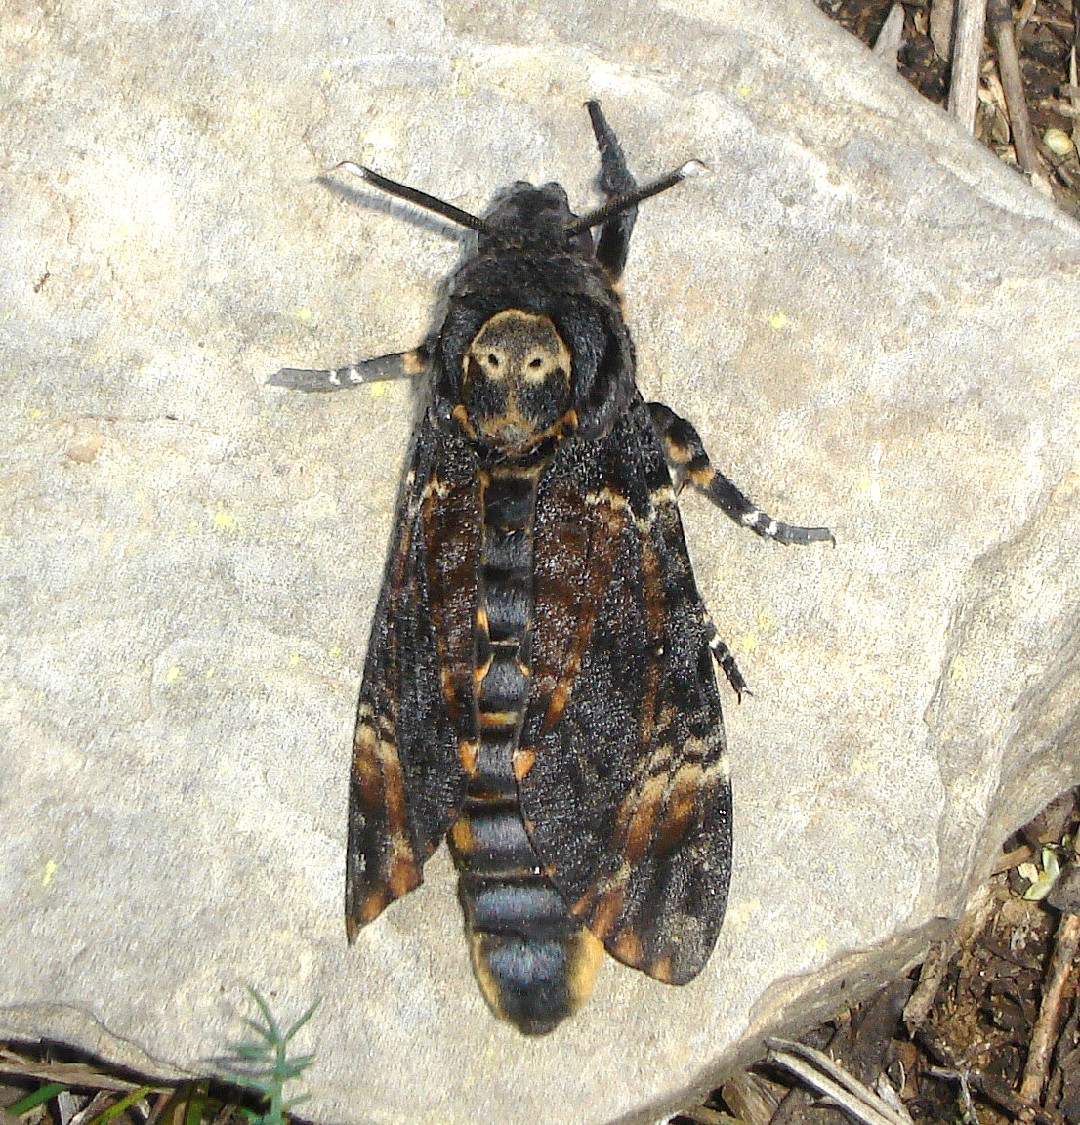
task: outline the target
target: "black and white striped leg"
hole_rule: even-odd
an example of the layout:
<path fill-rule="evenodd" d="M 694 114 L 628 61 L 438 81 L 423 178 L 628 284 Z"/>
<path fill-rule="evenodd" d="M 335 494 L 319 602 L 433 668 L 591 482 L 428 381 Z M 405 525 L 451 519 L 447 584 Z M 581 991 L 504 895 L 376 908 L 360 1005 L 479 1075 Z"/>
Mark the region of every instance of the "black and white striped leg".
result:
<path fill-rule="evenodd" d="M 376 357 L 334 370 L 317 370 L 286 368 L 279 370 L 267 380 L 268 385 L 278 386 L 309 393 L 321 393 L 347 389 L 371 382 L 419 377 L 430 369 L 430 353 L 426 344 L 409 351 Z"/>
<path fill-rule="evenodd" d="M 776 520 L 758 508 L 727 478 L 712 466 L 701 440 L 694 427 L 663 404 L 655 402 L 648 404 L 653 423 L 659 436 L 669 465 L 680 489 L 687 480 L 700 489 L 733 520 L 749 528 L 762 537 L 787 545 L 794 544 L 803 545 L 815 542 L 836 542 L 829 528 L 791 525 Z"/>
<path fill-rule="evenodd" d="M 708 644 L 714 658 L 724 672 L 727 679 L 739 702 L 741 702 L 744 695 L 753 696 L 737 665 L 734 657 L 727 645 L 720 637 L 713 623 L 710 618 L 706 624 L 711 633 Z"/>

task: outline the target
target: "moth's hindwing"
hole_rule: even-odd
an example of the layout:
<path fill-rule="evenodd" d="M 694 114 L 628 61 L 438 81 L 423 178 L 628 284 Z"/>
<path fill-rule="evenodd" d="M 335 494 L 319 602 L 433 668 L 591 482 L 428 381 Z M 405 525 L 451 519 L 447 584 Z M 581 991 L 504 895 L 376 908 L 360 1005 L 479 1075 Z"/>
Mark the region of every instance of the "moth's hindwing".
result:
<path fill-rule="evenodd" d="M 463 802 L 465 784 L 459 746 L 471 720 L 471 693 L 474 611 L 479 537 L 475 469 L 461 442 L 452 442 L 425 418 L 418 429 L 412 467 L 399 505 L 386 575 L 373 623 L 358 708 L 350 789 L 346 898 L 346 918 L 350 937 L 394 900 L 422 881 L 422 866 L 445 836 Z"/>
<path fill-rule="evenodd" d="M 528 831 L 544 869 L 567 903 L 617 959 L 668 983 L 684 983 L 699 973 L 713 948 L 724 914 L 731 855 L 731 802 L 720 702 L 709 642 L 712 631 L 693 577 L 669 472 L 647 409 L 638 396 L 602 442 L 565 447 L 553 463 L 538 499 L 535 529 L 533 692 L 521 736 L 521 753 L 533 762 L 520 783 L 520 797 Z"/>

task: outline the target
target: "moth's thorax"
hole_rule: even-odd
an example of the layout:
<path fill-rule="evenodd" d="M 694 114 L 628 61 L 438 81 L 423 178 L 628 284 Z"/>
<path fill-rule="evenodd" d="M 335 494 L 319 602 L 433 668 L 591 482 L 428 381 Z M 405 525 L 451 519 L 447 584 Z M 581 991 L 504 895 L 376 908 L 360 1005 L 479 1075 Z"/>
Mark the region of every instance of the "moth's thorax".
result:
<path fill-rule="evenodd" d="M 462 401 L 453 413 L 464 431 L 473 439 L 507 454 L 525 453 L 542 441 L 569 432 L 576 427 L 576 416 L 572 408 L 572 353 L 549 317 L 516 309 L 504 309 L 483 322 L 462 357 Z"/>
<path fill-rule="evenodd" d="M 503 245 L 538 250 L 546 254 L 570 252 L 590 258 L 595 253 L 591 231 L 568 235 L 567 228 L 576 217 L 569 207 L 566 193 L 560 184 L 552 182 L 538 187 L 520 180 L 506 190 L 485 216 L 485 220 L 493 230 L 498 231 Z M 487 235 L 480 235 L 479 247 L 481 253 L 498 246 Z"/>

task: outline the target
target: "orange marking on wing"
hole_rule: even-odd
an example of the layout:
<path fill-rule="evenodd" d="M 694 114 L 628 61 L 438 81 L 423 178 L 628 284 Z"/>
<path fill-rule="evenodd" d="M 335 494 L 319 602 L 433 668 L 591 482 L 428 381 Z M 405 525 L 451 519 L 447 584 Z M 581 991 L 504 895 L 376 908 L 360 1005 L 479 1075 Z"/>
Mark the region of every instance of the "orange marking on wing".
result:
<path fill-rule="evenodd" d="M 668 795 L 654 847 L 659 853 L 669 853 L 684 842 L 697 808 L 703 784 L 703 771 L 699 763 L 689 763 L 679 767 Z"/>
<path fill-rule="evenodd" d="M 554 729 L 560 720 L 564 710 L 571 696 L 572 670 L 567 668 L 553 690 L 545 714 L 543 725 L 543 732 L 547 733 Z"/>
<path fill-rule="evenodd" d="M 684 445 L 675 441 L 672 437 L 665 435 L 664 442 L 669 460 L 677 464 L 685 464 L 690 461 L 692 454 L 691 450 Z"/>
<path fill-rule="evenodd" d="M 353 778 L 359 801 L 380 826 L 389 846 L 383 869 L 369 872 L 369 881 L 373 887 L 356 913 L 362 924 L 369 921 L 381 911 L 392 898 L 400 897 L 421 882 L 419 865 L 409 838 L 404 782 L 392 724 L 384 715 L 378 719 L 385 729 L 382 734 L 376 731 L 373 718 L 366 715 L 358 720 L 354 741 Z"/>
<path fill-rule="evenodd" d="M 360 721 L 355 732 L 352 772 L 359 798 L 368 809 L 377 807 L 382 803 L 383 777 L 377 757 L 378 735 L 372 726 L 366 721 Z"/>
<path fill-rule="evenodd" d="M 651 845 L 654 827 L 657 821 L 663 801 L 667 778 L 662 775 L 648 777 L 640 788 L 632 793 L 623 801 L 616 818 L 616 831 L 619 837 L 620 850 L 626 864 L 637 863 L 647 852 Z"/>
<path fill-rule="evenodd" d="M 592 932 L 603 940 L 615 928 L 624 909 L 626 892 L 625 880 L 621 880 L 603 891 L 590 891 L 574 906 L 572 913 L 583 916 Z"/>
<path fill-rule="evenodd" d="M 385 888 L 380 887 L 370 891 L 361 904 L 357 912 L 357 917 L 361 926 L 367 924 L 380 914 L 390 902 L 390 895 Z"/>
<path fill-rule="evenodd" d="M 671 956 L 665 956 L 645 967 L 645 971 L 653 978 L 665 983 L 674 983 L 673 978 L 673 968 Z"/>
<path fill-rule="evenodd" d="M 404 837 L 396 837 L 393 844 L 393 852 L 388 883 L 393 898 L 401 897 L 420 884 L 420 873 L 411 849 Z"/>
<path fill-rule="evenodd" d="M 603 945 L 589 929 L 582 927 L 574 936 L 570 945 L 569 968 L 568 973 L 571 996 L 571 1012 L 576 1011 L 588 998 L 592 992 L 596 977 L 603 959 Z"/>
<path fill-rule="evenodd" d="M 472 439 L 476 439 L 477 435 L 476 431 L 469 418 L 466 407 L 462 404 L 458 404 L 452 411 L 451 415 L 465 434 Z"/>
<path fill-rule="evenodd" d="M 639 936 L 631 930 L 624 930 L 618 936 L 613 944 L 613 950 L 617 958 L 625 963 L 635 966 L 640 965 L 644 958 L 644 951 Z"/>
<path fill-rule="evenodd" d="M 647 635 L 655 647 L 663 646 L 664 630 L 667 615 L 662 590 L 662 579 L 658 557 L 655 549 L 647 537 L 642 539 L 642 576 Z M 660 661 L 654 657 L 648 661 L 644 696 L 640 709 L 643 720 L 641 737 L 644 745 L 651 746 L 654 740 L 656 706 L 660 677 Z"/>

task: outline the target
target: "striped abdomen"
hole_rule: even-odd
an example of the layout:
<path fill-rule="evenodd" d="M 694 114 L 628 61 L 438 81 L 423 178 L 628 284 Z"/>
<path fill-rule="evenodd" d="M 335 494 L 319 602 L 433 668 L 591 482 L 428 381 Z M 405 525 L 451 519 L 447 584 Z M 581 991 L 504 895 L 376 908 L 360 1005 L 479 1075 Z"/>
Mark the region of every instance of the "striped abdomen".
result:
<path fill-rule="evenodd" d="M 460 873 L 459 892 L 469 928 L 474 970 L 488 1003 L 499 1016 L 511 1020 L 526 1034 L 548 1032 L 588 997 L 602 947 L 570 914 L 557 890 L 543 874 L 525 828 L 518 796 L 518 779 L 530 764 L 518 741 L 529 695 L 533 565 L 532 531 L 538 482 L 546 460 L 504 461 L 481 473 L 483 542 L 475 634 L 474 686 L 478 733 L 474 761 L 466 761 L 467 793 L 462 812 L 450 835 L 450 846 Z"/>

